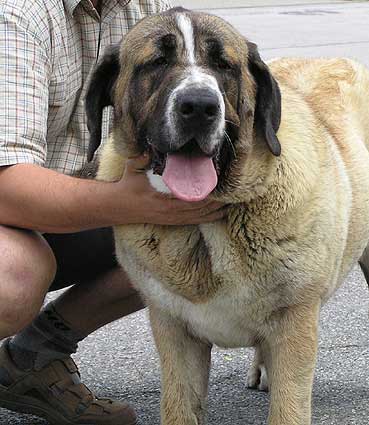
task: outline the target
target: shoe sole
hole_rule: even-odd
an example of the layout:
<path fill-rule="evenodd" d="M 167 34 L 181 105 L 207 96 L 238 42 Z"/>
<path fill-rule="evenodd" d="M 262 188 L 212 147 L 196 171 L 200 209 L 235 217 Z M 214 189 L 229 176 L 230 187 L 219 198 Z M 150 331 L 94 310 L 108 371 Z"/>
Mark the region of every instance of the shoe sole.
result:
<path fill-rule="evenodd" d="M 75 422 L 72 422 L 57 412 L 53 411 L 51 413 L 49 406 L 39 401 L 27 396 L 16 396 L 16 401 L 14 394 L 10 393 L 6 388 L 0 385 L 0 407 L 17 413 L 30 414 L 40 417 L 47 420 L 50 425 L 79 425 Z M 88 423 L 83 423 L 83 425 L 106 425 L 108 424 Z M 125 425 L 138 425 L 137 421 Z"/>

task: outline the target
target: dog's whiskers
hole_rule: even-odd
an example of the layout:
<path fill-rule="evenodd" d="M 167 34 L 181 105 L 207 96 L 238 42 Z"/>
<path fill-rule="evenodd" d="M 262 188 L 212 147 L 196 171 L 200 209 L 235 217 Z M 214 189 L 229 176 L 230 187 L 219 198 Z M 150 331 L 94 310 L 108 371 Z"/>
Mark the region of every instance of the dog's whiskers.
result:
<path fill-rule="evenodd" d="M 237 124 L 229 120 L 225 119 L 225 122 L 229 123 L 233 125 L 234 125 L 234 126 L 239 128 L 240 126 Z"/>
<path fill-rule="evenodd" d="M 237 156 L 236 151 L 233 143 L 230 137 L 226 131 L 224 131 L 224 136 L 225 134 L 226 139 L 229 143 L 232 148 L 235 159 Z"/>

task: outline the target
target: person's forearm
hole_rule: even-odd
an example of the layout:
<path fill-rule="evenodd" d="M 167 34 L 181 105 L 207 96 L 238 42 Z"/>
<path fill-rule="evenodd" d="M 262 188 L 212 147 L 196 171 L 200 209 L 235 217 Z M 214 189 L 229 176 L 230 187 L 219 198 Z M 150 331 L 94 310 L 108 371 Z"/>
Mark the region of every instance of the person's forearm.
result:
<path fill-rule="evenodd" d="M 52 233 L 66 233 L 114 225 L 114 200 L 117 196 L 116 183 L 107 183 L 81 179 L 64 175 L 35 165 L 27 164 L 19 164 L 11 166 L 0 168 L 0 224 Z M 125 217 L 122 217 L 122 225 L 125 221 Z"/>
<path fill-rule="evenodd" d="M 69 233 L 96 228 L 118 225 L 149 223 L 163 225 L 181 225 L 206 223 L 221 219 L 226 213 L 221 203 L 207 199 L 202 201 L 189 203 L 158 192 L 150 185 L 144 171 L 147 164 L 147 158 L 142 157 L 127 161 L 123 178 L 117 182 L 102 182 L 71 177 L 32 164 L 19 164 L 0 168 L 0 225 L 5 225 L 50 233 Z"/>

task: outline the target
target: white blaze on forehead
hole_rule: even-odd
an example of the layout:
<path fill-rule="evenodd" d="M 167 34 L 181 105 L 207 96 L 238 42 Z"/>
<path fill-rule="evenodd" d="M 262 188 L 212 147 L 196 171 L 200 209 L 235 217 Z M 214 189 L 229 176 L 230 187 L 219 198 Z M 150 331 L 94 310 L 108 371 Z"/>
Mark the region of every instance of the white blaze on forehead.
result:
<path fill-rule="evenodd" d="M 184 47 L 188 61 L 188 63 L 185 67 L 176 87 L 172 91 L 169 97 L 165 113 L 168 130 L 173 141 L 178 137 L 178 130 L 176 127 L 176 112 L 175 108 L 177 97 L 181 92 L 185 91 L 188 87 L 207 88 L 215 92 L 219 100 L 220 114 L 217 126 L 209 136 L 211 140 L 211 144 L 215 146 L 223 136 L 225 127 L 225 103 L 216 78 L 205 69 L 196 65 L 195 50 L 195 43 L 194 30 L 191 19 L 188 15 L 184 13 L 176 14 L 177 26 L 183 37 L 184 43 Z M 154 181 L 153 176 L 149 176 L 150 182 L 160 186 L 165 183 Z"/>
<path fill-rule="evenodd" d="M 178 27 L 181 32 L 182 33 L 186 50 L 188 59 L 191 65 L 195 64 L 195 50 L 194 35 L 193 26 L 190 18 L 185 14 L 178 14 L 176 18 Z"/>

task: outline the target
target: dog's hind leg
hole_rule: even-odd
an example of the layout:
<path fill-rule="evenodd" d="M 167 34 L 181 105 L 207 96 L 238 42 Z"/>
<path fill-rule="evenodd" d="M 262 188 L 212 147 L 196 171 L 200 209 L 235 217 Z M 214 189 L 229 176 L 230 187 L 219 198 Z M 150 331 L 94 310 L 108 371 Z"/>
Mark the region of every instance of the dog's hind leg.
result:
<path fill-rule="evenodd" d="M 366 281 L 369 286 L 369 244 L 365 249 L 362 255 L 359 260 L 359 264 L 366 280 Z"/>
<path fill-rule="evenodd" d="M 270 391 L 270 404 L 268 425 L 311 425 L 311 399 L 313 378 L 316 361 L 318 338 L 318 322 L 320 307 L 320 300 L 316 300 L 313 304 L 291 306 L 278 313 L 279 317 L 275 317 L 273 325 L 265 335 L 265 339 L 262 343 L 264 359 L 268 372 Z"/>
<path fill-rule="evenodd" d="M 254 358 L 251 366 L 248 372 L 247 377 L 247 386 L 253 389 L 257 389 L 261 391 L 268 391 L 269 387 L 268 386 L 268 380 L 267 373 L 263 357 L 262 349 L 260 345 L 257 345 L 255 348 Z"/>
<path fill-rule="evenodd" d="M 162 376 L 161 425 L 205 425 L 205 420 L 211 352 L 211 346 L 196 339 L 189 334 L 184 324 L 163 312 L 150 307 L 150 319 L 157 348 L 160 356 Z"/>

